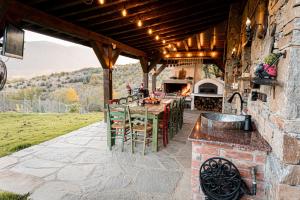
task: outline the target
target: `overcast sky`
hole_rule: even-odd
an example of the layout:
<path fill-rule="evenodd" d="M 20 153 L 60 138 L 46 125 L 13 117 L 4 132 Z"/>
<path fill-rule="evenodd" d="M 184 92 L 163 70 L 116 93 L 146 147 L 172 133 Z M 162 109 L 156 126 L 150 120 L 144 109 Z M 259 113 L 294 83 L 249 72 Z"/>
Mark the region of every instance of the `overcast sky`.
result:
<path fill-rule="evenodd" d="M 25 41 L 46 41 L 55 43 L 67 46 L 80 46 L 86 48 L 90 48 L 77 44 L 73 43 L 59 39 L 51 37 L 44 35 L 29 31 L 26 30 L 25 33 Z M 122 56 L 119 56 L 118 60 L 117 60 L 116 64 L 122 64 L 137 63 L 138 61 L 138 60 Z"/>

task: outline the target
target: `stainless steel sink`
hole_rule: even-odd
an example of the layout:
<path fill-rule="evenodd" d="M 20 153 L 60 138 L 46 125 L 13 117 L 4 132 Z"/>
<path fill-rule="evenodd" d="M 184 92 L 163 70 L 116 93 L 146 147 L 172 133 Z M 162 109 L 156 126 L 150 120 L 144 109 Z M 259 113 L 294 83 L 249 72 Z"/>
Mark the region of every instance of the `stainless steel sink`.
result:
<path fill-rule="evenodd" d="M 202 113 L 201 116 L 201 127 L 205 128 L 209 128 L 219 130 L 239 130 L 243 129 L 244 126 L 245 116 L 240 115 L 236 115 L 217 113 Z"/>

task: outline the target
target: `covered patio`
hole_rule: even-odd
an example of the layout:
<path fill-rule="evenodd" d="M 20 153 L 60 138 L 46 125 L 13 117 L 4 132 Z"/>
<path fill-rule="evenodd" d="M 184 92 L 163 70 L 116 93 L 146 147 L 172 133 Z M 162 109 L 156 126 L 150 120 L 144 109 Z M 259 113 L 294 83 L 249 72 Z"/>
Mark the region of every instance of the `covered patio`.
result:
<path fill-rule="evenodd" d="M 0 0 L 0 37 L 5 36 L 7 24 L 84 45 L 92 48 L 103 69 L 103 98 L 107 113 L 107 125 L 103 122 L 87 127 L 50 141 L 29 148 L 0 159 L 0 189 L 20 193 L 32 192 L 33 199 L 184 199 L 202 200 L 207 199 L 299 200 L 300 192 L 300 55 L 300 0 L 174 0 L 170 1 L 156 0 L 73 0 Z M 145 110 L 146 119 L 151 119 L 152 123 L 144 122 L 144 144 L 146 148 L 147 134 L 152 134 L 152 148 L 147 148 L 148 153 L 143 157 L 140 152 L 142 147 L 138 144 L 137 153 L 131 154 L 130 150 L 135 145 L 126 143 L 123 153 L 120 144 L 111 139 L 121 129 L 125 141 L 131 136 L 131 140 L 136 139 L 131 126 L 131 115 L 123 114 L 122 120 L 111 117 L 109 107 L 115 101 L 112 90 L 114 65 L 120 54 L 139 60 L 143 73 L 143 82 L 141 89 L 147 94 L 134 102 L 135 106 Z M 174 106 L 175 110 L 184 115 L 172 120 L 167 116 L 164 125 L 168 128 L 177 128 L 183 118 L 183 128 L 170 137 L 168 145 L 164 148 L 159 137 L 160 117 L 166 114 L 165 100 L 185 101 L 184 106 Z M 172 75 L 160 85 L 157 84 L 158 76 L 167 68 L 172 69 Z M 128 97 L 121 98 L 115 103 L 123 108 L 130 109 L 131 92 Z M 112 125 L 116 125 L 114 135 L 110 132 Z M 145 99 L 149 92 L 152 98 Z M 120 103 L 121 99 L 126 99 L 126 103 Z M 124 136 L 124 130 L 131 134 Z M 141 114 L 135 118 L 140 120 Z"/>

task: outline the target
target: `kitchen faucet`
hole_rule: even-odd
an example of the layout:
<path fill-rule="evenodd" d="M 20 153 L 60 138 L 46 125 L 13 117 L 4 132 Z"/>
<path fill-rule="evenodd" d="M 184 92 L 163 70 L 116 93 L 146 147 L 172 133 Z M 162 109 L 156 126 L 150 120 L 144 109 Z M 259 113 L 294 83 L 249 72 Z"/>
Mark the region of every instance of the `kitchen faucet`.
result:
<path fill-rule="evenodd" d="M 242 115 L 243 108 L 243 104 L 244 102 L 240 93 L 236 92 L 234 93 L 233 94 L 228 100 L 228 103 L 232 103 L 234 96 L 237 95 L 240 97 L 240 101 L 241 105 L 240 104 L 241 113 Z"/>

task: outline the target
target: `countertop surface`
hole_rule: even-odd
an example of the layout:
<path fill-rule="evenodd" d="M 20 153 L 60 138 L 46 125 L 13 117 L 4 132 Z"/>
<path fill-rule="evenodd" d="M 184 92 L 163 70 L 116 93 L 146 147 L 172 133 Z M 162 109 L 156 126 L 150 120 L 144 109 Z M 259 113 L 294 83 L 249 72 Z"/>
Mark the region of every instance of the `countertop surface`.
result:
<path fill-rule="evenodd" d="M 239 130 L 214 130 L 207 128 L 202 128 L 201 125 L 201 116 L 199 116 L 198 120 L 197 120 L 193 129 L 188 139 L 191 141 L 196 142 L 200 142 L 213 144 L 226 145 L 239 148 L 242 149 L 254 151 L 256 150 L 261 151 L 270 152 L 271 148 L 267 141 L 261 136 L 259 132 L 255 130 L 250 132 L 249 131 Z"/>

